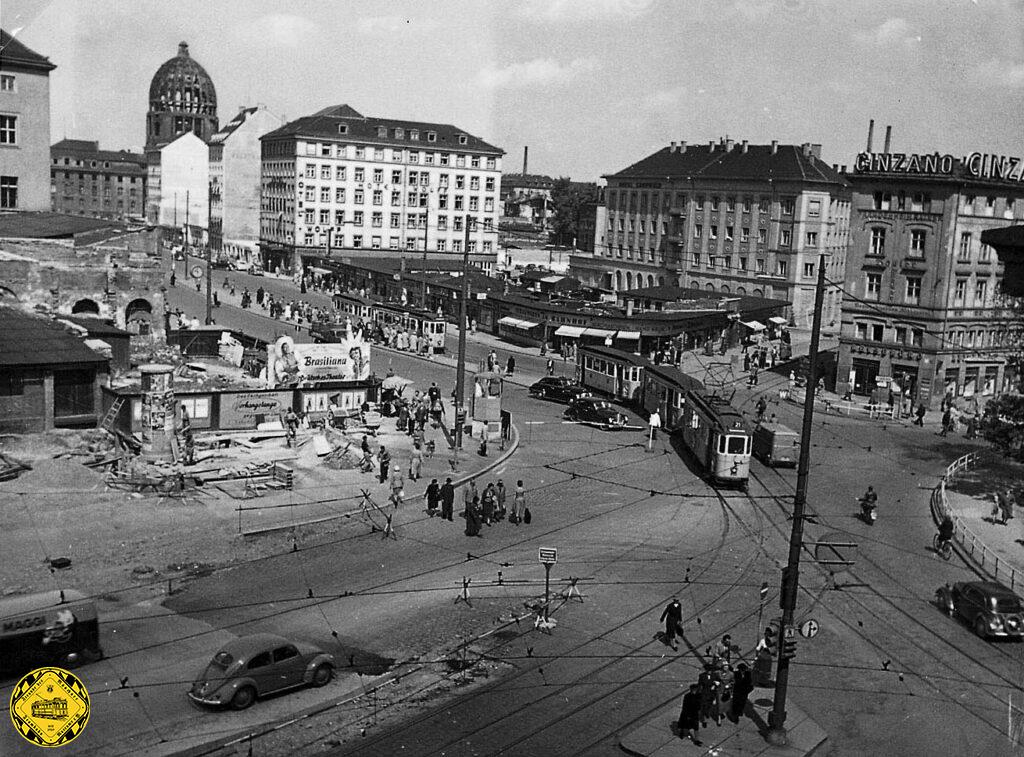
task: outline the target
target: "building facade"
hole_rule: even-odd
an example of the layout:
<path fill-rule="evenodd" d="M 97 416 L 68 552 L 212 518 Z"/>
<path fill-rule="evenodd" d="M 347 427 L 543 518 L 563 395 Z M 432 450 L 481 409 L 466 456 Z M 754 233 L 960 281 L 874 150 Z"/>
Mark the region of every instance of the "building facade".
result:
<path fill-rule="evenodd" d="M 211 249 L 216 255 L 247 264 L 259 261 L 260 198 L 261 182 L 261 149 L 259 137 L 281 126 L 281 119 L 273 115 L 263 106 L 243 108 L 209 139 L 210 214 L 209 235 Z"/>
<path fill-rule="evenodd" d="M 4 30 L 0 29 L 0 210 L 43 211 L 50 209 L 49 152 L 50 116 L 49 87 L 49 73 L 57 67 L 45 57 L 31 50 Z"/>
<path fill-rule="evenodd" d="M 498 202 L 501 185 L 501 150 L 451 125 L 423 123 L 364 116 L 345 104 L 291 122 L 262 137 L 262 181 L 260 229 L 261 257 L 268 270 L 294 270 L 304 267 L 306 259 L 329 258 L 334 252 L 396 258 L 408 252 L 461 253 L 467 244 L 472 264 L 491 271 L 496 261 Z"/>
<path fill-rule="evenodd" d="M 193 132 L 186 132 L 163 146 L 147 151 L 147 219 L 150 223 L 178 233 L 187 229 L 186 242 L 191 245 L 205 244 L 208 225 L 209 199 L 209 149 L 206 143 Z"/>
<path fill-rule="evenodd" d="M 147 171 L 145 155 L 126 151 L 101 151 L 97 141 L 65 139 L 51 146 L 51 188 L 52 210 L 62 213 L 120 220 L 144 217 L 145 209 Z"/>
<path fill-rule="evenodd" d="M 668 285 L 791 301 L 790 318 L 801 327 L 811 325 L 819 255 L 826 254 L 827 280 L 841 282 L 849 230 L 849 188 L 838 167 L 825 164 L 820 157 L 820 145 L 756 145 L 725 139 L 699 146 L 674 143 L 622 171 L 606 176 L 605 219 L 596 229 L 593 255 L 572 256 L 571 273 L 590 286 L 611 290 Z M 830 284 L 826 289 L 823 313 L 826 325 L 840 321 L 841 287 Z"/>
<path fill-rule="evenodd" d="M 1004 390 L 1017 379 L 1007 360 L 1015 351 L 1016 318 L 1000 295 L 1003 268 L 992 249 L 981 242 L 982 232 L 1024 220 L 1024 185 L 1020 177 L 1020 159 L 976 153 L 964 158 L 938 154 L 904 154 L 862 152 L 848 178 L 852 186 L 851 242 L 848 255 L 838 370 L 837 391 L 866 394 L 894 383 L 914 401 L 937 407 L 943 396 L 966 397 L 987 396 Z"/>
<path fill-rule="evenodd" d="M 185 132 L 194 132 L 200 139 L 208 140 L 218 129 L 216 92 L 211 78 L 200 64 L 190 57 L 187 42 L 181 42 L 176 56 L 161 64 L 151 81 L 149 93 L 149 106 L 146 121 L 146 150 L 168 143 Z"/>

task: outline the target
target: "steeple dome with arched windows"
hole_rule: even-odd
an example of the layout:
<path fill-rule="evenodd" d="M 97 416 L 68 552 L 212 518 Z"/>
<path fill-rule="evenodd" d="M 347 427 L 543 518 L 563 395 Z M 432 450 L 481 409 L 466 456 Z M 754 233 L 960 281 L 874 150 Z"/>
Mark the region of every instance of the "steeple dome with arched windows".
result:
<path fill-rule="evenodd" d="M 212 80 L 203 67 L 190 56 L 187 42 L 180 42 L 178 54 L 161 65 L 152 79 L 149 91 L 149 108 L 147 116 L 147 148 L 166 144 L 182 134 L 191 131 L 206 141 L 218 130 L 216 94 Z"/>

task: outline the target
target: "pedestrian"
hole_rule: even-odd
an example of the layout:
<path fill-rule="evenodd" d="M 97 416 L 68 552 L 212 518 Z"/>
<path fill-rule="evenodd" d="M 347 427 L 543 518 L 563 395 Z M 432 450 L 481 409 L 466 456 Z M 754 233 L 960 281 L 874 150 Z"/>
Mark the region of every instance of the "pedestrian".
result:
<path fill-rule="evenodd" d="M 170 286 L 173 287 L 176 285 L 176 272 L 172 269 L 170 276 Z"/>
<path fill-rule="evenodd" d="M 464 513 L 468 513 L 472 508 L 474 500 L 478 500 L 479 499 L 475 481 L 471 479 L 465 486 L 463 491 L 464 509 Z"/>
<path fill-rule="evenodd" d="M 1001 513 L 1001 524 L 1006 525 L 1009 520 L 1013 518 L 1013 508 L 1014 498 L 1012 489 L 1008 488 L 1000 499 L 999 501 Z"/>
<path fill-rule="evenodd" d="M 661 417 L 657 409 L 655 409 L 649 414 L 650 442 L 657 440 L 658 431 L 662 425 Z"/>
<path fill-rule="evenodd" d="M 435 514 L 441 500 L 441 488 L 435 477 L 426 488 L 424 496 L 426 503 L 428 515 L 432 518 Z"/>
<path fill-rule="evenodd" d="M 772 662 L 776 647 L 775 632 L 772 626 L 765 627 L 764 635 L 755 648 L 755 664 L 754 675 L 758 685 L 769 686 L 771 681 L 772 671 Z"/>
<path fill-rule="evenodd" d="M 502 480 L 498 479 L 495 489 L 497 509 L 496 510 L 496 520 L 502 520 L 507 516 L 506 503 L 506 498 L 507 492 Z"/>
<path fill-rule="evenodd" d="M 759 424 L 763 421 L 767 408 L 767 403 L 763 394 L 758 400 L 755 407 L 756 413 L 756 423 Z"/>
<path fill-rule="evenodd" d="M 368 441 L 368 437 L 365 433 L 362 437 L 361 445 L 361 449 L 364 455 L 365 456 L 371 454 L 371 449 L 370 445 Z"/>
<path fill-rule="evenodd" d="M 678 726 L 681 738 L 688 738 L 696 745 L 700 746 L 702 742 L 698 739 L 700 708 L 700 698 L 697 684 L 691 684 L 683 698 L 681 710 L 678 721 Z"/>
<path fill-rule="evenodd" d="M 524 516 L 526 503 L 525 490 L 522 480 L 518 480 L 516 486 L 513 497 L 513 505 L 512 514 L 509 520 L 517 525 L 522 522 Z"/>
<path fill-rule="evenodd" d="M 754 689 L 751 673 L 746 663 L 740 663 L 737 667 L 734 679 L 732 695 L 730 706 L 730 720 L 737 724 L 739 719 L 745 712 L 749 696 Z"/>
<path fill-rule="evenodd" d="M 515 359 L 513 355 L 509 355 L 506 364 L 506 377 L 513 377 L 516 364 Z"/>
<path fill-rule="evenodd" d="M 479 497 L 475 493 L 474 487 L 474 494 L 471 500 L 467 502 L 465 514 L 466 524 L 465 535 L 471 537 L 475 536 L 480 537 L 482 536 L 480 532 L 481 528 L 480 504 Z"/>
<path fill-rule="evenodd" d="M 714 651 L 714 656 L 727 665 L 730 663 L 732 651 L 732 642 L 730 634 L 725 634 L 716 645 Z"/>
<path fill-rule="evenodd" d="M 452 483 L 452 479 L 448 477 L 440 489 L 441 511 L 441 518 L 444 520 L 453 521 L 453 507 L 455 495 L 454 487 Z"/>
<path fill-rule="evenodd" d="M 926 412 L 926 408 L 923 402 L 918 405 L 916 412 L 916 416 L 914 421 L 914 425 L 923 427 L 923 422 Z"/>
<path fill-rule="evenodd" d="M 390 502 L 396 510 L 403 503 L 404 495 L 404 478 L 400 466 L 396 466 L 392 472 L 390 477 L 391 495 Z"/>
<path fill-rule="evenodd" d="M 682 608 L 678 598 L 673 598 L 663 611 L 659 622 L 665 622 L 665 629 L 663 641 L 670 646 L 674 650 L 679 650 L 675 640 L 677 634 L 681 636 L 683 632 L 682 625 Z"/>
<path fill-rule="evenodd" d="M 943 413 L 941 420 L 942 429 L 938 434 L 942 437 L 946 437 L 951 428 L 952 422 L 952 415 L 950 407 L 947 407 Z"/>
<path fill-rule="evenodd" d="M 977 435 L 977 415 L 972 415 L 967 420 L 965 434 L 965 438 L 969 440 L 975 439 Z"/>
<path fill-rule="evenodd" d="M 423 454 L 420 444 L 416 443 L 411 453 L 410 464 L 410 479 L 414 481 L 418 481 L 421 475 L 421 470 L 423 458 Z"/>
<path fill-rule="evenodd" d="M 554 363 L 553 359 L 548 358 L 546 365 L 547 375 L 552 377 L 554 374 Z"/>
<path fill-rule="evenodd" d="M 390 466 L 391 458 L 390 452 L 387 451 L 384 445 L 381 445 L 378 450 L 379 481 L 382 485 L 388 480 L 389 466 Z"/>

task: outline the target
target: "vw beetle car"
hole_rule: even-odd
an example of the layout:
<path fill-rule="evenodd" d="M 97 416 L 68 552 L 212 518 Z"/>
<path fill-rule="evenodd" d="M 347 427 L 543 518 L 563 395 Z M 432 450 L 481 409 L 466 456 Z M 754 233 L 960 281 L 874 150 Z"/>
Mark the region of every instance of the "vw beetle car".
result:
<path fill-rule="evenodd" d="M 239 710 L 249 707 L 260 697 L 305 685 L 324 686 L 332 679 L 334 668 L 334 657 L 309 644 L 295 643 L 275 634 L 261 633 L 237 638 L 226 644 L 217 652 L 188 692 L 188 696 L 194 701 L 205 705 L 226 706 Z"/>
<path fill-rule="evenodd" d="M 624 428 L 627 422 L 626 416 L 619 411 L 606 400 L 592 397 L 584 397 L 572 400 L 565 412 L 565 417 L 570 420 L 599 427 L 606 430 L 612 430 Z"/>
<path fill-rule="evenodd" d="M 941 587 L 936 594 L 936 599 L 940 607 L 951 617 L 958 615 L 971 625 L 977 635 L 985 639 L 992 637 L 1024 639 L 1024 608 L 1019 597 L 1007 587 L 995 582 L 978 581 L 974 582 L 959 582 Z"/>
<path fill-rule="evenodd" d="M 541 379 L 529 387 L 529 393 L 534 397 L 562 402 L 570 402 L 575 399 L 591 395 L 588 389 L 565 377 L 548 376 Z"/>

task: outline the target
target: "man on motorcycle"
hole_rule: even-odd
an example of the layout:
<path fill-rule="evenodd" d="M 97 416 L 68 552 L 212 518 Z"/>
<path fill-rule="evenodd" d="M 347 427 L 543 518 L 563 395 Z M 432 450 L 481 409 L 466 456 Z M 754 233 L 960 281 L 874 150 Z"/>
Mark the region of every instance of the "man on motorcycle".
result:
<path fill-rule="evenodd" d="M 861 504 L 864 517 L 871 522 L 875 519 L 875 510 L 877 506 L 877 495 L 872 486 L 869 486 L 866 492 L 859 500 Z"/>

